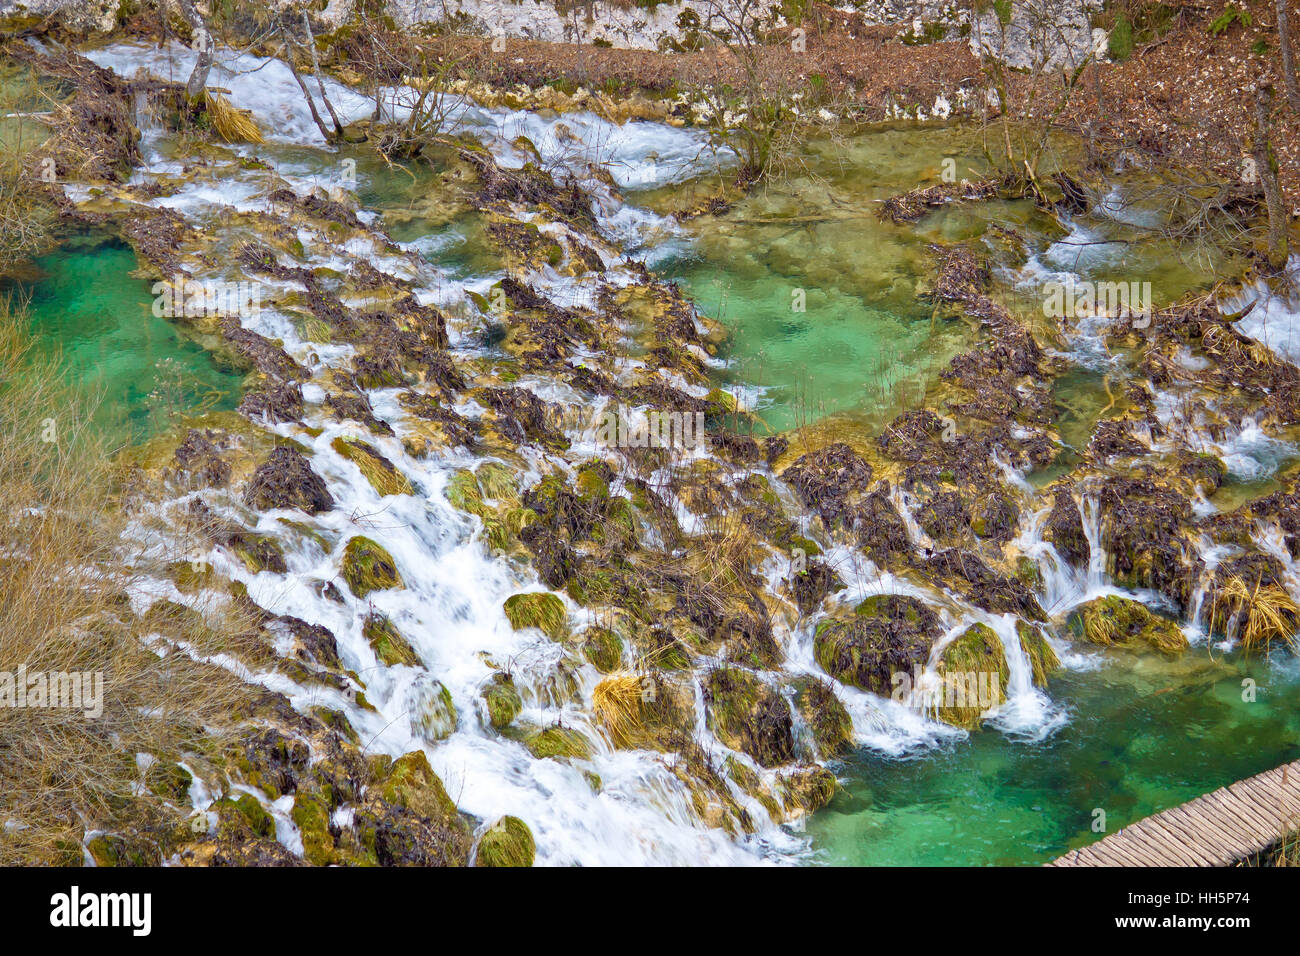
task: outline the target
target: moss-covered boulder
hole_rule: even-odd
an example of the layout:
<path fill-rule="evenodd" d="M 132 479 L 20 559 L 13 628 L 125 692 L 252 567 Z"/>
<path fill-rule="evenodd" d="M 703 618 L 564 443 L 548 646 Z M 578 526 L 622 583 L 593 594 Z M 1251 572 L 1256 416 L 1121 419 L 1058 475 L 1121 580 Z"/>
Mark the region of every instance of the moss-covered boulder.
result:
<path fill-rule="evenodd" d="M 425 679 L 416 682 L 412 689 L 408 704 L 408 714 L 413 733 L 431 743 L 447 738 L 454 732 L 457 724 L 457 711 L 449 689 L 438 680 Z"/>
<path fill-rule="evenodd" d="M 407 494 L 414 494 L 412 483 L 391 462 L 369 443 L 356 439 L 340 437 L 334 439 L 330 446 L 335 452 L 357 465 L 366 479 L 380 496 Z"/>
<path fill-rule="evenodd" d="M 750 673 L 735 667 L 726 667 L 713 670 L 702 684 L 711 729 L 726 746 L 745 753 L 767 768 L 791 762 L 794 757 L 792 713 L 788 703 L 781 694 Z"/>
<path fill-rule="evenodd" d="M 244 501 L 252 507 L 260 509 L 281 508 L 295 508 L 314 515 L 333 508 L 333 500 L 320 476 L 316 474 L 306 456 L 292 448 L 282 446 L 274 449 L 267 460 L 257 468 L 244 494 Z"/>
<path fill-rule="evenodd" d="M 388 616 L 373 611 L 364 618 L 362 632 L 380 662 L 387 666 L 408 666 L 417 667 L 421 665 L 420 659 L 409 642 L 400 632 Z"/>
<path fill-rule="evenodd" d="M 1028 658 L 1031 666 L 1032 680 L 1035 685 L 1045 688 L 1049 676 L 1061 667 L 1059 658 L 1041 629 L 1024 621 L 1018 621 L 1016 627 L 1021 646 Z"/>
<path fill-rule="evenodd" d="M 530 734 L 525 738 L 525 744 L 534 757 L 539 759 L 554 758 L 571 758 L 586 759 L 592 755 L 592 745 L 580 731 L 556 725 Z"/>
<path fill-rule="evenodd" d="M 819 665 L 829 674 L 842 682 L 886 696 L 892 692 L 894 673 L 910 674 L 927 661 L 930 649 L 941 630 L 938 615 L 919 600 L 909 596 L 880 595 L 868 598 L 859 604 L 853 616 L 827 619 L 818 625 L 814 638 L 814 652 Z"/>
<path fill-rule="evenodd" d="M 819 755 L 824 758 L 833 757 L 849 749 L 853 740 L 853 727 L 851 718 L 846 708 L 835 693 L 831 682 L 811 677 L 800 677 L 794 683 L 794 695 L 795 705 L 811 734 Z"/>
<path fill-rule="evenodd" d="M 1073 611 L 1067 619 L 1067 626 L 1076 638 L 1101 646 L 1127 646 L 1145 645 L 1166 653 L 1178 653 L 1186 650 L 1189 645 L 1186 637 L 1176 623 L 1153 613 L 1144 605 L 1137 601 L 1116 595 L 1110 595 L 1089 601 Z"/>
<path fill-rule="evenodd" d="M 584 658 L 603 674 L 615 671 L 622 662 L 623 650 L 623 641 L 612 629 L 599 626 L 592 626 L 585 629 L 581 636 L 581 648 Z"/>
<path fill-rule="evenodd" d="M 388 803 L 408 809 L 424 817 L 441 820 L 449 820 L 457 817 L 457 811 L 454 803 L 447 793 L 440 779 L 432 769 L 423 751 L 413 751 L 394 761 L 377 788 L 379 797 Z"/>
<path fill-rule="evenodd" d="M 265 839 L 275 838 L 275 825 L 274 820 L 257 799 L 250 794 L 244 794 L 236 798 L 224 798 L 215 802 L 211 807 L 218 812 L 221 825 L 230 823 L 229 814 L 235 814 L 258 836 Z"/>
<path fill-rule="evenodd" d="M 535 858 L 536 846 L 531 831 L 523 821 L 513 816 L 504 816 L 494 823 L 480 838 L 474 864 L 481 867 L 532 867 Z"/>
<path fill-rule="evenodd" d="M 936 701 L 938 716 L 946 722 L 969 729 L 979 726 L 981 714 L 1004 701 L 1009 677 L 1009 670 L 1004 647 L 996 632 L 983 623 L 976 623 L 952 641 L 941 654 L 938 669 L 941 678 L 940 699 Z"/>
<path fill-rule="evenodd" d="M 513 628 L 519 630 L 535 626 L 556 641 L 562 638 L 565 632 L 567 614 L 563 600 L 556 595 L 549 592 L 527 592 L 513 595 L 504 602 L 504 611 Z"/>
<path fill-rule="evenodd" d="M 341 574 L 353 593 L 360 598 L 374 591 L 404 586 L 392 556 L 379 544 L 364 536 L 356 536 L 349 540 L 345 548 L 342 563 Z"/>
<path fill-rule="evenodd" d="M 832 772 L 823 767 L 815 766 L 798 769 L 779 778 L 778 789 L 786 815 L 795 816 L 814 812 L 829 803 L 838 788 L 838 781 Z"/>
<path fill-rule="evenodd" d="M 115 834 L 100 834 L 88 841 L 86 847 L 97 867 L 152 867 L 161 865 L 161 855 L 157 847 L 146 841 L 138 839 L 131 839 Z M 80 865 L 82 861 L 79 853 L 75 860 L 75 865 Z"/>
<path fill-rule="evenodd" d="M 485 702 L 490 725 L 499 732 L 509 726 L 517 716 L 522 708 L 522 701 L 511 675 L 498 671 L 480 693 Z"/>
<path fill-rule="evenodd" d="M 330 831 L 331 817 L 327 797 L 317 789 L 302 788 L 295 794 L 291 817 L 298 829 L 303 845 L 305 859 L 314 866 L 328 866 L 338 862 L 334 838 Z"/>

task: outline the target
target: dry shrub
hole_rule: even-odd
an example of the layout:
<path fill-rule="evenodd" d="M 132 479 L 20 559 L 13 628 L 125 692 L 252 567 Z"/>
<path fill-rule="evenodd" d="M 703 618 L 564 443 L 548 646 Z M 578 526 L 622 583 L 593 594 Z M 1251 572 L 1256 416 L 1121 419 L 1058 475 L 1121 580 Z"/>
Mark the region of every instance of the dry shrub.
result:
<path fill-rule="evenodd" d="M 244 686 L 222 669 L 202 664 L 174 649 L 200 627 L 192 617 L 152 620 L 147 628 L 133 612 L 126 593 L 131 582 L 156 569 L 140 558 L 128 572 L 122 534 L 126 520 L 116 500 L 117 477 L 109 452 L 91 423 L 91 409 L 65 382 L 56 363 L 36 356 L 20 309 L 0 300 L 0 579 L 0 673 L 102 673 L 101 715 L 89 718 L 81 708 L 0 706 L 0 863 L 81 863 L 83 837 L 90 828 L 138 834 L 155 845 L 165 845 L 168 829 L 188 807 L 173 808 L 147 791 L 135 796 L 143 777 L 135 756 L 142 753 L 169 761 L 198 746 L 245 698 Z"/>
<path fill-rule="evenodd" d="M 260 143 L 266 142 L 252 117 L 250 111 L 237 108 L 218 93 L 207 91 L 205 95 L 206 109 L 213 131 L 227 143 L 241 142 Z"/>
<path fill-rule="evenodd" d="M 1275 639 L 1297 648 L 1297 631 L 1300 627 L 1300 607 L 1283 588 L 1258 582 L 1253 586 L 1246 583 L 1240 575 L 1234 575 L 1215 593 L 1210 614 L 1210 629 L 1227 632 L 1235 620 L 1237 628 L 1236 636 L 1247 651 L 1262 646 L 1267 649 Z"/>

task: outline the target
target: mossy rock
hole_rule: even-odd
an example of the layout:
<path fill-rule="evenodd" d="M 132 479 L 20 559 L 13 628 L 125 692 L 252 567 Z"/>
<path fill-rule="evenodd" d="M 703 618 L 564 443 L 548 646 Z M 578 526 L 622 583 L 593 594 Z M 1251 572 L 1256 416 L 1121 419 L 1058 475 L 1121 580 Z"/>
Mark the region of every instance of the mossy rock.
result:
<path fill-rule="evenodd" d="M 430 679 L 417 682 L 412 691 L 408 711 L 412 732 L 430 743 L 447 738 L 454 732 L 457 725 L 458 714 L 449 689 L 439 681 Z"/>
<path fill-rule="evenodd" d="M 423 751 L 413 751 L 395 760 L 378 786 L 379 796 L 385 801 L 437 821 L 449 822 L 457 819 L 457 811 L 454 803 L 448 795 L 440 779 L 433 771 Z"/>
<path fill-rule="evenodd" d="M 1059 658 L 1040 628 L 1021 621 L 1017 621 L 1016 628 L 1020 643 L 1030 662 L 1033 682 L 1036 686 L 1045 687 L 1049 676 L 1061 667 Z"/>
<path fill-rule="evenodd" d="M 490 723 L 493 728 L 499 731 L 509 726 L 518 715 L 522 708 L 522 700 L 510 675 L 498 672 L 480 693 L 486 704 Z"/>
<path fill-rule="evenodd" d="M 585 659 L 602 674 L 611 673 L 621 665 L 623 654 L 623 643 L 620 637 L 611 629 L 599 626 L 592 626 L 585 629 L 581 637 L 581 648 Z"/>
<path fill-rule="evenodd" d="M 250 573 L 259 573 L 263 571 L 269 571 L 273 573 L 286 573 L 287 567 L 283 552 L 277 542 L 269 536 L 250 532 L 243 532 L 229 541 L 228 545 L 230 549 L 241 561 Z"/>
<path fill-rule="evenodd" d="M 567 613 L 563 600 L 555 594 L 548 592 L 528 592 L 514 595 L 504 601 L 504 611 L 513 628 L 519 630 L 531 627 L 537 627 L 554 640 L 558 640 L 563 637 L 567 620 Z"/>
<path fill-rule="evenodd" d="M 98 867 L 150 867 L 162 865 L 161 855 L 157 847 L 111 834 L 101 834 L 88 841 L 86 848 Z M 78 852 L 76 861 L 79 865 L 83 859 Z"/>
<path fill-rule="evenodd" d="M 193 782 L 193 777 L 186 769 L 177 763 L 166 761 L 154 761 L 145 773 L 145 783 L 150 792 L 164 799 L 177 803 L 188 802 L 189 796 L 189 789 Z"/>
<path fill-rule="evenodd" d="M 363 623 L 363 635 L 367 640 L 380 662 L 388 666 L 421 666 L 420 659 L 410 644 L 386 615 L 372 613 L 367 615 Z"/>
<path fill-rule="evenodd" d="M 766 768 L 792 762 L 794 755 L 791 709 L 782 695 L 749 672 L 733 667 L 715 669 L 704 681 L 704 695 L 711 729 L 727 747 L 746 753 Z"/>
<path fill-rule="evenodd" d="M 1153 613 L 1141 602 L 1116 595 L 1108 595 L 1086 603 L 1072 612 L 1067 619 L 1067 626 L 1076 638 L 1101 646 L 1130 646 L 1144 644 L 1167 653 L 1178 653 L 1186 650 L 1189 645 L 1186 637 L 1176 623 Z"/>
<path fill-rule="evenodd" d="M 330 831 L 331 816 L 327 797 L 319 791 L 302 788 L 295 795 L 291 817 L 298 829 L 303 843 L 304 857 L 312 865 L 327 866 L 338 862 L 334 838 Z"/>
<path fill-rule="evenodd" d="M 853 724 L 847 709 L 835 693 L 830 682 L 810 677 L 800 677 L 795 682 L 795 705 L 809 729 L 818 752 L 823 758 L 834 757 L 850 748 L 853 742 Z"/>
<path fill-rule="evenodd" d="M 526 824 L 517 817 L 504 816 L 493 824 L 482 836 L 478 846 L 475 865 L 481 867 L 531 867 L 535 861 L 536 847 L 532 833 Z"/>
<path fill-rule="evenodd" d="M 825 768 L 818 766 L 814 767 L 801 768 L 780 778 L 778 789 L 787 812 L 798 811 L 805 813 L 811 813 L 827 805 L 834 796 L 838 788 L 838 782 L 834 774 Z"/>
<path fill-rule="evenodd" d="M 1032 590 L 1040 590 L 1043 585 L 1041 571 L 1037 562 L 1025 554 L 1017 558 L 1015 574 L 1016 579 Z"/>
<path fill-rule="evenodd" d="M 409 480 L 386 458 L 376 449 L 366 442 L 341 436 L 334 439 L 331 445 L 334 451 L 357 465 L 366 479 L 380 496 L 414 494 L 414 490 Z"/>
<path fill-rule="evenodd" d="M 1003 644 L 996 632 L 983 623 L 976 623 L 951 642 L 941 655 L 938 669 L 943 682 L 941 699 L 936 702 L 940 719 L 956 726 L 972 729 L 979 726 L 982 713 L 1005 700 L 1009 669 Z"/>
<path fill-rule="evenodd" d="M 529 735 L 525 738 L 525 744 L 534 757 L 539 759 L 554 758 L 569 758 L 586 759 L 592 755 L 592 745 L 582 733 L 576 730 L 556 725 Z"/>
<path fill-rule="evenodd" d="M 392 556 L 379 544 L 364 536 L 355 536 L 347 544 L 343 554 L 341 574 L 356 597 L 361 598 L 373 591 L 404 586 Z"/>
<path fill-rule="evenodd" d="M 819 623 L 814 634 L 814 652 L 819 665 L 829 674 L 842 682 L 886 696 L 891 694 L 895 685 L 894 676 L 900 673 L 910 675 L 928 660 L 930 649 L 941 631 L 938 615 L 914 597 L 895 595 L 880 595 L 863 600 L 850 618 L 829 618 Z"/>
<path fill-rule="evenodd" d="M 250 794 L 244 794 L 237 798 L 224 798 L 215 802 L 212 808 L 218 812 L 224 828 L 229 824 L 231 811 L 239 816 L 256 835 L 265 839 L 275 839 L 275 825 L 274 820 L 257 799 Z"/>

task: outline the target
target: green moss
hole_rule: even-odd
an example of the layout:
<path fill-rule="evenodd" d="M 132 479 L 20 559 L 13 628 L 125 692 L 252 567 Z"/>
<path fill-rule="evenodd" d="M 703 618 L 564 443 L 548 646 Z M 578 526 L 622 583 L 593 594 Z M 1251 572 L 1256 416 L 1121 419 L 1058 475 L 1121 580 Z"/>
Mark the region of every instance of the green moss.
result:
<path fill-rule="evenodd" d="M 795 705 L 812 735 L 819 754 L 825 758 L 836 756 L 849 748 L 853 740 L 853 727 L 851 718 L 846 708 L 836 695 L 830 682 L 804 676 L 795 681 Z"/>
<path fill-rule="evenodd" d="M 527 825 L 517 817 L 505 816 L 494 823 L 482 836 L 478 846 L 475 865 L 482 867 L 529 867 L 533 865 L 536 851 L 535 841 Z"/>
<path fill-rule="evenodd" d="M 710 728 L 727 747 L 746 753 L 766 768 L 789 762 L 793 759 L 792 715 L 785 699 L 753 674 L 735 667 L 714 669 L 707 677 L 704 686 Z"/>
<path fill-rule="evenodd" d="M 945 694 L 938 711 L 940 718 L 957 726 L 971 728 L 979 726 L 981 713 L 988 709 L 980 699 L 981 688 L 987 698 L 989 707 L 998 705 L 1004 700 L 1009 673 L 1004 647 L 998 635 L 985 624 L 975 623 L 945 648 L 940 658 L 939 671 L 945 681 Z"/>
<path fill-rule="evenodd" d="M 304 849 L 304 858 L 310 863 L 317 866 L 327 866 L 337 862 L 334 839 L 330 832 L 330 813 L 327 800 L 320 791 L 300 789 L 295 796 L 291 816 L 300 833 Z"/>
<path fill-rule="evenodd" d="M 356 536 L 349 541 L 344 550 L 341 573 L 348 586 L 357 597 L 364 597 L 372 591 L 404 586 L 391 555 L 381 546 L 372 540 L 363 536 Z"/>
<path fill-rule="evenodd" d="M 834 774 L 823 767 L 803 768 L 780 778 L 779 788 L 786 811 L 799 810 L 809 814 L 829 803 L 838 788 L 838 783 Z"/>
<path fill-rule="evenodd" d="M 366 479 L 380 496 L 413 494 L 414 490 L 408 479 L 389 462 L 377 449 L 365 442 L 340 436 L 334 439 L 331 446 L 335 452 L 357 465 Z"/>
<path fill-rule="evenodd" d="M 583 631 L 581 648 L 584 656 L 600 673 L 610 673 L 621 665 L 623 653 L 623 643 L 619 636 L 611 629 L 598 626 L 592 626 Z"/>
<path fill-rule="evenodd" d="M 133 867 L 156 866 L 161 862 L 158 851 L 131 843 L 121 837 L 110 834 L 102 834 L 91 839 L 85 846 L 98 867 Z M 78 848 L 75 865 L 81 865 L 82 859 Z"/>
<path fill-rule="evenodd" d="M 185 768 L 174 762 L 156 761 L 146 771 L 145 782 L 150 792 L 164 799 L 179 803 L 188 801 L 189 789 L 193 782 L 193 777 Z"/>
<path fill-rule="evenodd" d="M 1021 646 L 1030 661 L 1033 683 L 1038 686 L 1045 687 L 1050 674 L 1061 667 L 1059 658 L 1040 629 L 1022 621 L 1017 621 L 1016 627 Z"/>
<path fill-rule="evenodd" d="M 491 726 L 499 731 L 509 726 L 517 716 L 522 708 L 522 701 L 510 675 L 498 672 L 487 686 L 482 690 L 481 695 L 486 703 Z"/>
<path fill-rule="evenodd" d="M 250 794 L 244 794 L 235 799 L 224 798 L 215 802 L 212 807 L 221 814 L 223 810 L 232 811 L 240 816 L 255 834 L 265 839 L 275 839 L 275 827 L 274 820 L 257 799 Z"/>
<path fill-rule="evenodd" d="M 363 634 L 380 661 L 387 666 L 420 666 L 420 659 L 409 643 L 396 628 L 387 616 L 375 612 L 367 615 L 363 623 Z"/>
<path fill-rule="evenodd" d="M 583 734 L 578 731 L 556 725 L 530 735 L 525 739 L 525 744 L 534 757 L 539 759 L 552 758 L 572 758 L 585 759 L 591 756 L 592 752 L 591 744 Z"/>
<path fill-rule="evenodd" d="M 1037 562 L 1025 555 L 1021 555 L 1016 561 L 1016 578 L 1032 590 L 1042 589 L 1042 576 Z"/>
<path fill-rule="evenodd" d="M 438 821 L 449 822 L 457 819 L 457 811 L 454 803 L 448 795 L 441 781 L 433 771 L 423 751 L 414 751 L 399 758 L 392 763 L 378 789 L 381 798 L 387 802 L 410 810 L 418 814 Z"/>
<path fill-rule="evenodd" d="M 455 731 L 458 717 L 456 708 L 449 689 L 438 680 L 419 683 L 408 711 L 413 732 L 430 742 L 445 739 Z"/>
<path fill-rule="evenodd" d="M 530 592 L 513 595 L 504 602 L 504 611 L 513 628 L 519 630 L 535 626 L 553 639 L 558 640 L 563 636 L 567 619 L 567 614 L 563 600 L 556 595 L 548 592 Z"/>
<path fill-rule="evenodd" d="M 242 562 L 250 573 L 258 573 L 262 571 L 271 571 L 275 573 L 283 573 L 287 568 L 282 550 L 276 541 L 268 536 L 249 532 L 240 534 L 230 542 L 229 547 Z"/>
<path fill-rule="evenodd" d="M 1109 595 L 1086 603 L 1071 613 L 1067 619 L 1067 625 L 1076 638 L 1102 646 L 1130 646 L 1136 644 L 1145 644 L 1169 654 L 1187 650 L 1188 641 L 1176 623 L 1154 614 L 1138 601 L 1115 595 Z"/>

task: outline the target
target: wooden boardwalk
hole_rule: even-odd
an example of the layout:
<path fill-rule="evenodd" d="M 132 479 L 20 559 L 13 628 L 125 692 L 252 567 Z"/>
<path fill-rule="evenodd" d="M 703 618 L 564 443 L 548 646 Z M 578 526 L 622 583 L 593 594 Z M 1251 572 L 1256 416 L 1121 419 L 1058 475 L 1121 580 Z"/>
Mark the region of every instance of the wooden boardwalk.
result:
<path fill-rule="evenodd" d="M 1088 846 L 1070 852 L 1047 865 L 1052 866 L 1116 867 L 1125 866 L 1228 866 L 1266 850 L 1278 842 L 1281 836 L 1300 827 L 1300 760 L 1238 782 L 1142 820 Z"/>

